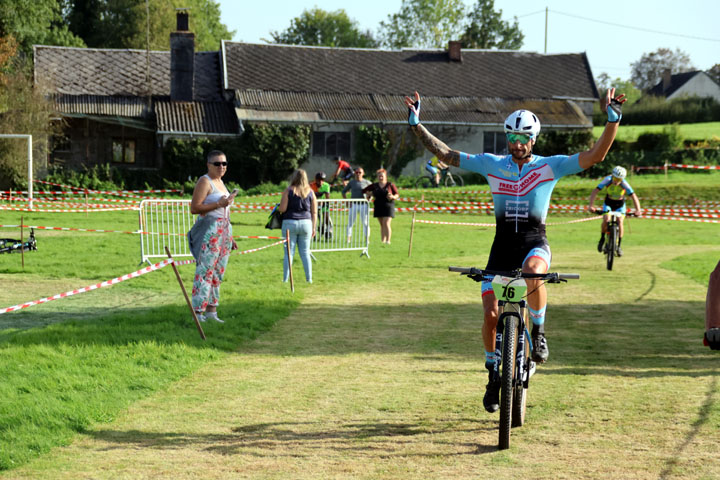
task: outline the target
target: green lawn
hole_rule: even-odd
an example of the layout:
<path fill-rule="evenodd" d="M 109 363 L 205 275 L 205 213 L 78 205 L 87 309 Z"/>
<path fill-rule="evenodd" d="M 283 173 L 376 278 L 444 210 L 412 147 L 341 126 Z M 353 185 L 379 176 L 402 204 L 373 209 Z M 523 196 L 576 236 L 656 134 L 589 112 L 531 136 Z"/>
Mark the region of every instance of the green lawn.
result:
<path fill-rule="evenodd" d="M 704 140 L 709 140 L 713 138 L 720 139 L 720 122 L 704 122 L 706 123 L 686 124 L 680 124 L 679 129 L 682 136 L 685 140 L 693 140 L 697 141 Z M 655 133 L 660 133 L 669 125 L 626 125 L 621 123 L 618 133 L 616 138 L 621 141 L 630 142 L 635 141 L 640 134 L 648 132 Z M 596 139 L 600 137 L 604 128 L 601 126 L 593 127 L 593 134 Z"/>
<path fill-rule="evenodd" d="M 278 247 L 231 258 L 220 307 L 227 324 L 206 324 L 207 342 L 199 338 L 170 267 L 114 286 L 0 316 L 0 469 L 2 478 L 389 478 L 478 478 L 489 474 L 494 478 L 717 478 L 715 433 L 720 426 L 717 356 L 701 346 L 703 303 L 708 273 L 720 257 L 720 238 L 716 224 L 629 219 L 624 256 L 609 273 L 595 249 L 599 222 L 564 223 L 580 217 L 551 215 L 548 235 L 553 249 L 553 270 L 579 272 L 582 280 L 550 287 L 548 314 L 551 360 L 535 377 L 529 400 L 528 426 L 514 432 L 510 451 L 495 451 L 497 417 L 485 414 L 480 404 L 485 380 L 479 338 L 480 299 L 477 284 L 447 272 L 447 265 L 483 266 L 494 232 L 493 228 L 416 224 L 412 256 L 407 256 L 411 215 L 396 215 L 392 246 L 379 246 L 375 220 L 370 259 L 341 252 L 318 255 L 313 285 L 299 284 L 295 295 L 281 282 L 282 254 Z M 1 307 L 94 284 L 138 269 L 139 240 L 135 235 L 37 231 L 39 251 L 26 254 L 24 271 L 18 255 L 0 255 Z M 136 212 L 95 214 L 25 214 L 25 224 L 121 230 L 136 229 Z M 262 235 L 267 213 L 233 215 L 235 235 Z M 492 221 L 484 215 L 421 214 L 418 218 L 455 222 Z M 558 197 L 593 184 L 593 180 L 569 178 L 560 183 Z M 0 224 L 20 223 L 17 212 L 1 212 Z M 240 249 L 258 247 L 268 241 L 244 240 Z M 187 266 L 180 269 L 187 286 L 194 268 Z M 651 187 L 638 176 L 637 189 Z"/>

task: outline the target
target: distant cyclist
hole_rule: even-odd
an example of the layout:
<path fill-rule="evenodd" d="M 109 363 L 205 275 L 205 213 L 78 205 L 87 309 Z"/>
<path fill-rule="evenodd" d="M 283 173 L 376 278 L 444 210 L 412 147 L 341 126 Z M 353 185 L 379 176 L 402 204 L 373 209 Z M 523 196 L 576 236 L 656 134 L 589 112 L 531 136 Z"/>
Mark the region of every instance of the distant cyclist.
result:
<path fill-rule="evenodd" d="M 615 89 L 611 88 L 601 100 L 601 108 L 608 114 L 608 121 L 602 134 L 593 147 L 586 151 L 571 156 L 561 155 L 546 157 L 533 155 L 532 150 L 540 131 L 540 123 L 536 115 L 527 110 L 518 110 L 508 116 L 504 124 L 510 155 L 500 156 L 486 153 L 473 155 L 450 149 L 447 145 L 432 135 L 420 122 L 420 95 L 415 91 L 415 98 L 404 97 L 409 111 L 408 121 L 412 129 L 427 149 L 446 164 L 482 174 L 487 180 L 491 188 L 496 218 L 496 232 L 486 269 L 505 271 L 521 268 L 525 273 L 548 273 L 551 255 L 545 232 L 545 221 L 553 188 L 561 177 L 579 172 L 603 161 L 617 134 L 624 95 L 615 96 Z M 482 330 L 489 380 L 483 402 L 485 409 L 490 412 L 498 411 L 500 386 L 499 367 L 499 345 L 495 344 L 498 319 L 498 304 L 490 283 L 486 281 L 482 285 L 484 320 Z M 544 328 L 547 293 L 542 281 L 527 279 L 528 291 L 527 299 L 532 323 L 533 361 L 545 362 L 549 354 Z"/>
<path fill-rule="evenodd" d="M 627 211 L 625 201 L 626 196 L 630 196 L 634 203 L 637 216 L 641 216 L 642 212 L 639 200 L 632 188 L 625 179 L 627 173 L 626 169 L 620 166 L 616 166 L 612 171 L 612 174 L 605 177 L 592 192 L 589 201 L 588 211 L 593 212 L 597 212 L 601 210 L 594 207 L 595 200 L 599 192 L 606 189 L 606 194 L 602 211 L 604 213 L 615 211 L 624 214 L 618 219 L 619 225 L 619 237 L 617 245 L 617 255 L 622 256 L 621 242 L 624 234 L 624 216 Z M 604 215 L 601 229 L 601 236 L 598 245 L 598 252 L 602 252 L 608 223 L 608 216 Z"/>
<path fill-rule="evenodd" d="M 334 184 L 335 180 L 340 178 L 344 187 L 347 183 L 353 178 L 354 173 L 353 169 L 348 162 L 344 161 L 341 156 L 337 156 L 333 159 L 337 164 L 337 168 L 330 181 L 331 184 Z"/>
<path fill-rule="evenodd" d="M 440 183 L 441 176 L 441 172 L 449 168 L 445 163 L 439 160 L 437 156 L 433 156 L 431 159 L 426 162 L 425 168 L 433 177 L 433 187 L 439 187 Z"/>

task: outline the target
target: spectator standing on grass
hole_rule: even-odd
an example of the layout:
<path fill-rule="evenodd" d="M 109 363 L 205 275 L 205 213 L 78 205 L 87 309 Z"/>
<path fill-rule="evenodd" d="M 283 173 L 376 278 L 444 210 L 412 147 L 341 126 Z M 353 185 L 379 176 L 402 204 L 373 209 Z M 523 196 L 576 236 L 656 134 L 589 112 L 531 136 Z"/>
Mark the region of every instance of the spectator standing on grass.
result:
<path fill-rule="evenodd" d="M 399 199 L 398 188 L 392 183 L 388 182 L 386 169 L 379 169 L 377 172 L 377 181 L 363 189 L 363 193 L 368 199 L 373 197 L 374 205 L 374 218 L 378 218 L 381 230 L 381 240 L 383 244 L 391 244 L 391 237 L 392 233 L 391 226 L 391 222 L 395 215 L 395 200 Z"/>
<path fill-rule="evenodd" d="M 293 173 L 289 187 L 283 191 L 278 211 L 283 212 L 282 235 L 286 239 L 286 232 L 289 232 L 289 244 L 285 251 L 283 265 L 283 281 L 287 282 L 289 278 L 290 267 L 292 263 L 296 244 L 303 266 L 307 282 L 312 284 L 312 265 L 310 255 L 310 242 L 315 233 L 317 218 L 317 202 L 314 194 L 308 183 L 306 172 L 300 168 Z"/>
<path fill-rule="evenodd" d="M 310 187 L 315 195 L 316 199 L 330 199 L 330 184 L 325 181 L 327 175 L 321 171 L 316 173 L 314 181 L 310 183 Z M 320 208 L 320 233 L 327 238 L 330 233 L 330 225 L 329 206 L 328 202 L 324 202 Z"/>
<path fill-rule="evenodd" d="M 351 192 L 351 199 L 366 199 L 362 191 L 372 183 L 364 178 L 364 169 L 360 167 L 354 171 L 354 178 L 342 189 L 342 197 L 347 199 L 347 192 Z M 353 226 L 358 215 L 360 216 L 362 225 L 368 233 L 368 203 L 351 202 L 347 230 L 348 244 L 351 240 Z"/>
<path fill-rule="evenodd" d="M 622 103 L 626 100 L 624 95 L 615 96 L 615 89 L 611 88 L 601 100 L 601 108 L 609 117 L 601 136 L 589 150 L 569 156 L 559 155 L 544 157 L 533 154 L 532 150 L 540 131 L 540 120 L 529 110 L 518 110 L 510 114 L 504 122 L 509 154 L 502 156 L 484 153 L 472 155 L 452 149 L 431 134 L 420 122 L 420 95 L 415 91 L 415 98 L 405 97 L 405 104 L 408 108 L 408 121 L 412 130 L 430 152 L 446 164 L 482 174 L 488 181 L 492 194 L 496 219 L 496 231 L 486 270 L 508 271 L 520 268 L 527 273 L 546 273 L 550 268 L 551 253 L 545 230 L 545 221 L 553 188 L 561 177 L 579 172 L 603 161 L 618 132 Z M 498 304 L 489 281 L 482 281 L 482 294 L 484 320 L 482 330 L 489 379 L 483 401 L 485 409 L 489 412 L 498 411 L 500 386 L 498 349 L 496 345 L 496 329 L 498 321 Z M 528 289 L 527 302 L 532 324 L 532 360 L 541 364 L 547 360 L 549 353 L 544 329 L 547 293 L 542 281 L 527 279 Z"/>
<path fill-rule="evenodd" d="M 714 350 L 720 350 L 720 263 L 719 261 L 712 273 L 711 271 L 706 299 L 706 308 L 704 344 Z"/>
<path fill-rule="evenodd" d="M 188 236 L 191 251 L 196 261 L 196 268 L 192 291 L 192 306 L 201 322 L 209 318 L 224 324 L 217 314 L 220 295 L 220 285 L 223 279 L 230 251 L 237 248 L 232 238 L 232 229 L 229 219 L 229 207 L 238 192 L 229 193 L 222 180 L 228 166 L 227 158 L 221 151 L 213 150 L 207 156 L 208 173 L 199 178 L 194 189 L 190 207 L 191 214 L 199 215 Z"/>

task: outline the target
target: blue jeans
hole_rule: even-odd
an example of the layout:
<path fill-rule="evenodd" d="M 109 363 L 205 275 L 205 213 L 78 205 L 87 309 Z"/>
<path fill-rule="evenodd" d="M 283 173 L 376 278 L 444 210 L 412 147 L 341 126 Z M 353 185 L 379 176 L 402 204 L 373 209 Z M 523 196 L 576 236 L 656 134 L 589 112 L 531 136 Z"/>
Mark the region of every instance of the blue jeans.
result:
<path fill-rule="evenodd" d="M 286 248 L 285 251 L 283 266 L 283 282 L 289 281 L 289 266 L 292 261 L 294 254 L 296 244 L 304 268 L 306 280 L 312 284 L 312 265 L 310 255 L 310 245 L 312 234 L 312 222 L 309 218 L 302 220 L 283 220 L 282 227 L 282 237 L 286 238 L 286 232 L 289 232 L 289 242 L 290 260 Z"/>

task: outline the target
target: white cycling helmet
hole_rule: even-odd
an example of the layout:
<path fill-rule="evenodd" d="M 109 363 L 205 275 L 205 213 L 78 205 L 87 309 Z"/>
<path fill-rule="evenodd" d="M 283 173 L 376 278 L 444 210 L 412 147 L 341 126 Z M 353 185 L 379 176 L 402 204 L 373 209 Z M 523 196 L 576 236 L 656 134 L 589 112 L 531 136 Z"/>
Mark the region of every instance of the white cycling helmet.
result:
<path fill-rule="evenodd" d="M 627 176 L 627 172 L 625 168 L 620 166 L 617 166 L 613 168 L 612 172 L 612 176 L 619 179 L 623 179 Z"/>
<path fill-rule="evenodd" d="M 539 121 L 535 114 L 527 110 L 517 110 L 508 116 L 505 121 L 504 130 L 507 133 L 513 133 L 528 134 L 534 139 L 536 139 L 540 131 L 541 126 Z"/>

